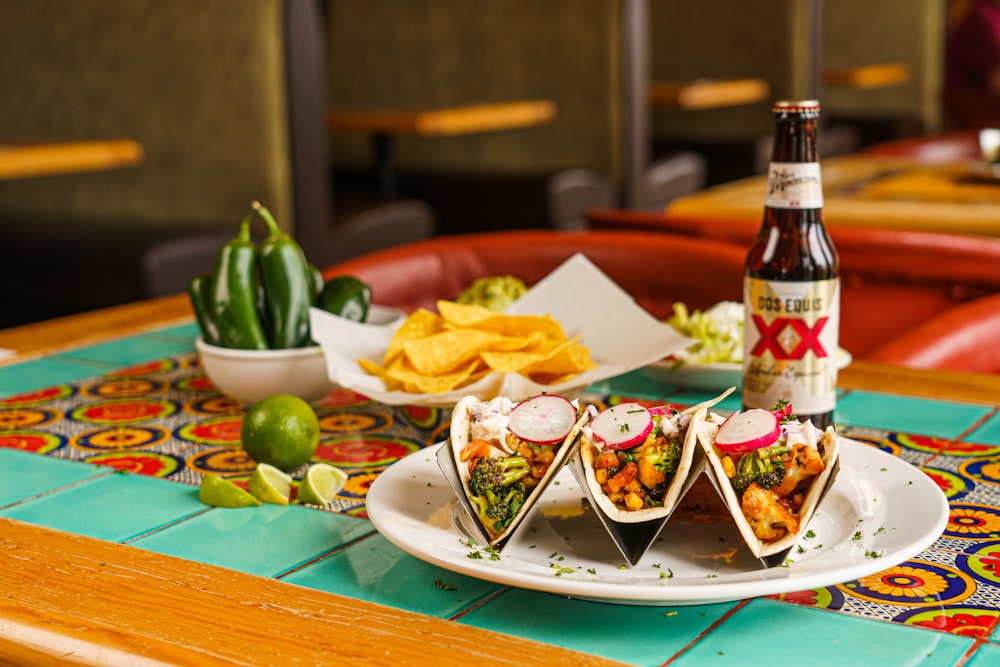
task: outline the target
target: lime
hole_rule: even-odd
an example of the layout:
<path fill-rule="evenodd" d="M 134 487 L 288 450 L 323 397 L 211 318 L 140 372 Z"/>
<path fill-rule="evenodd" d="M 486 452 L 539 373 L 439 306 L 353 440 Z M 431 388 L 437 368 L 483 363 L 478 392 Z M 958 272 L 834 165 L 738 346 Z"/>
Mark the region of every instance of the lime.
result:
<path fill-rule="evenodd" d="M 347 275 L 333 277 L 325 283 L 318 299 L 318 304 L 323 310 L 350 320 L 361 322 L 366 320 L 369 307 L 371 303 L 371 290 L 369 286 L 356 277 Z"/>
<path fill-rule="evenodd" d="M 326 505 L 343 489 L 348 475 L 340 469 L 325 463 L 314 463 L 308 468 L 299 488 L 297 497 L 300 503 L 319 505 Z"/>
<path fill-rule="evenodd" d="M 288 394 L 275 394 L 261 400 L 250 407 L 243 419 L 241 426 L 242 444 L 248 456 L 257 463 L 266 463 L 285 471 L 292 470 L 309 461 L 316 451 L 319 443 L 319 424 L 317 416 L 311 405 L 301 398 Z"/>
<path fill-rule="evenodd" d="M 204 474 L 199 487 L 199 498 L 202 503 L 214 507 L 234 508 L 256 506 L 261 505 L 261 501 L 231 481 L 213 474 Z"/>
<path fill-rule="evenodd" d="M 265 503 L 284 505 L 288 505 L 291 488 L 292 476 L 267 463 L 258 463 L 249 482 L 249 492 L 256 498 Z"/>

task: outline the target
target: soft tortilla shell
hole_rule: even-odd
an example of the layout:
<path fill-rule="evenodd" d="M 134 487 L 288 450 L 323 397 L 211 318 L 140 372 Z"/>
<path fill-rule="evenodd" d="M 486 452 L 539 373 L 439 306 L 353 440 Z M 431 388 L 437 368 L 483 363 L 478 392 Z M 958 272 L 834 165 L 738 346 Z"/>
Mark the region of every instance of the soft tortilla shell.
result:
<path fill-rule="evenodd" d="M 678 468 L 664 496 L 663 506 L 636 510 L 624 510 L 616 506 L 606 495 L 597 481 L 594 470 L 594 461 L 598 448 L 584 435 L 580 440 L 580 453 L 587 484 L 591 491 L 591 496 L 605 515 L 612 520 L 621 523 L 640 523 L 664 518 L 672 513 L 680 499 L 687 479 L 692 470 L 695 454 L 699 446 L 697 442 L 698 425 L 705 417 L 706 409 L 702 407 L 693 413 L 685 431 Z"/>
<path fill-rule="evenodd" d="M 721 456 L 714 443 L 718 425 L 707 419 L 701 422 L 697 437 L 707 457 L 709 469 L 716 487 L 730 511 L 743 538 L 755 557 L 762 558 L 780 553 L 789 549 L 798 541 L 803 531 L 812 517 L 827 486 L 839 454 L 839 438 L 832 426 L 823 431 L 817 441 L 823 448 L 822 458 L 824 463 L 824 470 L 812 480 L 799 512 L 800 524 L 800 533 L 788 534 L 773 542 L 764 542 L 755 535 L 751 526 L 742 512 L 741 504 L 724 470 Z"/>
<path fill-rule="evenodd" d="M 545 488 L 566 460 L 589 418 L 588 414 L 584 411 L 562 444 L 556 450 L 554 459 L 546 473 L 528 495 L 518 513 L 503 532 L 496 534 L 481 523 L 477 514 L 472 511 L 473 519 L 490 539 L 490 546 L 503 546 L 541 495 Z M 473 396 L 464 398 L 456 404 L 451 417 L 450 443 L 452 453 L 465 494 L 470 500 L 473 496 L 468 483 L 471 477 L 467 465 L 460 461 L 460 453 L 469 442 L 472 423 L 472 417 L 469 407 L 480 400 Z"/>

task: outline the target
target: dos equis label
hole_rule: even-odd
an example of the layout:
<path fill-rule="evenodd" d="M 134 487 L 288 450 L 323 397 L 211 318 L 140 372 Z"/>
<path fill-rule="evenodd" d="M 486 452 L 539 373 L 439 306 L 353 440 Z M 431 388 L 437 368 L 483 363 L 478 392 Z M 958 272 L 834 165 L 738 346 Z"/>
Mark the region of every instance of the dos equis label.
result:
<path fill-rule="evenodd" d="M 798 414 L 815 414 L 827 412 L 835 407 L 837 370 L 835 357 L 838 349 L 840 312 L 839 301 L 840 279 L 813 281 L 775 281 L 747 278 L 744 284 L 744 299 L 747 315 L 744 334 L 745 343 L 743 396 L 745 405 L 772 405 L 779 399 L 789 400 Z"/>
<path fill-rule="evenodd" d="M 772 162 L 769 166 L 765 205 L 772 208 L 791 209 L 817 209 L 823 207 L 823 196 L 820 166 L 818 162 L 795 163 Z"/>

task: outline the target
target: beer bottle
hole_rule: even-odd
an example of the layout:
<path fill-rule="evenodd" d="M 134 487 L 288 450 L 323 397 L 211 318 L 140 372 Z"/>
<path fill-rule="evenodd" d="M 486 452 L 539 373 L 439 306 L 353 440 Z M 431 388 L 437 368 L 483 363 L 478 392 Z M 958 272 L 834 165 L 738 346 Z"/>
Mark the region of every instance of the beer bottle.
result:
<path fill-rule="evenodd" d="M 781 399 L 789 401 L 795 414 L 803 421 L 811 419 L 814 425 L 823 429 L 831 423 L 836 400 L 837 355 L 840 318 L 840 288 L 837 253 L 825 229 L 822 217 L 823 195 L 817 145 L 817 127 L 821 105 L 816 100 L 776 102 L 773 107 L 776 126 L 772 155 L 769 166 L 763 222 L 747 254 L 744 288 L 745 321 L 742 399 L 744 408 L 770 409 Z"/>

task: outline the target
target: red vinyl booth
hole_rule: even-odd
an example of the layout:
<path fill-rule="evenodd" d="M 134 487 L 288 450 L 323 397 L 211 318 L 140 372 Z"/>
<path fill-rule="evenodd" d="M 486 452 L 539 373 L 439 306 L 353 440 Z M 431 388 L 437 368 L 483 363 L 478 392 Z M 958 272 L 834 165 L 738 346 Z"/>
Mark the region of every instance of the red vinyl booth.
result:
<path fill-rule="evenodd" d="M 453 299 L 476 278 L 509 274 L 520 278 L 531 286 L 577 252 L 582 253 L 656 317 L 665 318 L 672 314 L 671 304 L 683 300 L 689 307 L 703 309 L 721 300 L 741 300 L 744 253 L 742 248 L 719 241 L 640 231 L 589 231 L 521 230 L 437 237 L 363 255 L 324 269 L 325 278 L 343 274 L 354 275 L 371 285 L 374 302 L 411 311 L 417 307 L 434 308 L 437 299 Z M 581 302 L 578 307 L 587 308 L 592 304 Z"/>
<path fill-rule="evenodd" d="M 909 366 L 964 371 L 1000 372 L 1000 314 L 989 309 L 1000 306 L 997 300 L 985 298 L 1000 293 L 1000 239 L 936 233 L 838 226 L 827 228 L 840 256 L 842 287 L 841 345 L 857 358 L 869 358 Z M 630 211 L 592 209 L 588 218 L 593 229 L 627 231 L 642 230 L 726 241 L 746 249 L 759 225 L 736 220 L 709 220 Z"/>

